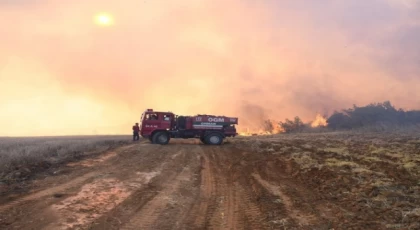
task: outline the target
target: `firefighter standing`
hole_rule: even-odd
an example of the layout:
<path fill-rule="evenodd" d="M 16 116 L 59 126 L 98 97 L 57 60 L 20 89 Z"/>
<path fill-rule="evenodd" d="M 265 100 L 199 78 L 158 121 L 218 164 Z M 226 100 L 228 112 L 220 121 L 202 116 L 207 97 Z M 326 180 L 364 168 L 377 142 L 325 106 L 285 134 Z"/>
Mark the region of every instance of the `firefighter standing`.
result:
<path fill-rule="evenodd" d="M 139 133 L 140 129 L 138 123 L 137 123 L 132 127 L 133 133 L 133 141 L 139 141 Z"/>

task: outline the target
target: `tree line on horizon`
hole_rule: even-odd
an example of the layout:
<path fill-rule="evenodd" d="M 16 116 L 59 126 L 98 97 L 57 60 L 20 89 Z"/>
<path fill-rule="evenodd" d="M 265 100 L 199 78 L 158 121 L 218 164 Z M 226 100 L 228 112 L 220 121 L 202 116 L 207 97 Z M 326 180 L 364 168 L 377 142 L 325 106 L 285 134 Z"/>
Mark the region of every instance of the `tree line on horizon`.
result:
<path fill-rule="evenodd" d="M 293 120 L 287 119 L 284 120 L 286 121 L 274 122 L 270 120 L 265 120 L 263 125 L 266 132 L 275 133 L 277 129 L 287 133 L 321 130 L 335 131 L 342 130 L 350 130 L 368 127 L 374 127 L 377 129 L 385 129 L 395 127 L 403 127 L 419 125 L 420 123 L 420 110 L 410 110 L 406 111 L 402 109 L 396 109 L 389 100 L 381 103 L 372 103 L 365 106 L 361 106 L 353 105 L 353 108 L 344 109 L 340 111 L 334 111 L 334 113 L 328 117 L 325 117 L 327 123 L 326 126 L 312 127 L 310 123 L 304 123 L 297 115 Z"/>

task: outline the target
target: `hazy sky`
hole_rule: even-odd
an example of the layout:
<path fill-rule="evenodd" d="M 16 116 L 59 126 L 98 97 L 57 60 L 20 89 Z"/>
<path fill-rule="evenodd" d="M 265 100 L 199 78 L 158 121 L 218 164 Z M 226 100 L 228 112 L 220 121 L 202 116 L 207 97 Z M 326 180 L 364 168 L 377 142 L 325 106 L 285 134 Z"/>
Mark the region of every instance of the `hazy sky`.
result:
<path fill-rule="evenodd" d="M 298 115 L 308 122 L 319 112 L 324 113 L 351 106 L 389 100 L 398 107 L 420 110 L 420 1 L 416 0 L 257 0 L 127 0 L 123 1 L 97 0 L 54 1 L 50 0 L 0 0 L 0 135 L 43 135 L 131 133 L 131 125 L 138 120 L 144 109 L 151 108 L 183 114 L 211 113 L 217 115 L 238 116 L 242 127 L 254 127 L 262 116 L 278 120 Z M 102 27 L 93 23 L 93 16 L 105 11 L 114 17 L 114 26 Z"/>

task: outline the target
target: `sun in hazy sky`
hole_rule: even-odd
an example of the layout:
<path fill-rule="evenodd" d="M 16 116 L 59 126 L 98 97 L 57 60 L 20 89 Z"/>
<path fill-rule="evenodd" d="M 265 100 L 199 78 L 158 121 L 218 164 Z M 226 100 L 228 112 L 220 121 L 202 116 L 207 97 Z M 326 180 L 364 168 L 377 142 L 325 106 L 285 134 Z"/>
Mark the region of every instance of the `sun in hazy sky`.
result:
<path fill-rule="evenodd" d="M 114 20 L 112 16 L 113 15 L 111 15 L 107 13 L 100 13 L 96 15 L 95 16 L 94 20 L 95 24 L 96 24 L 100 26 L 112 26 L 114 24 Z"/>

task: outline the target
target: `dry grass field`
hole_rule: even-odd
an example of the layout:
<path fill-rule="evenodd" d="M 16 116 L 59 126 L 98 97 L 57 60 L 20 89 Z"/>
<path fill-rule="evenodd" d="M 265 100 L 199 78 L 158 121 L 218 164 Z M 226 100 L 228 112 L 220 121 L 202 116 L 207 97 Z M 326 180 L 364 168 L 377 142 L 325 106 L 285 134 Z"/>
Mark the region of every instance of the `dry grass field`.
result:
<path fill-rule="evenodd" d="M 130 136 L 75 136 L 73 137 L 32 137 L 12 138 L 0 137 L 0 195 L 5 192 L 7 185 L 16 186 L 15 189 L 24 186 L 26 181 L 37 173 L 54 170 L 61 164 L 72 161 L 76 161 L 88 156 L 102 153 L 114 148 L 130 142 Z"/>
<path fill-rule="evenodd" d="M 172 140 L 167 146 L 153 145 L 144 140 L 133 144 L 128 137 L 53 139 L 1 140 L 2 178 L 4 195 L 0 202 L 0 229 L 219 229 L 420 229 L 420 133 L 411 132 L 385 133 L 337 132 L 335 133 L 287 134 L 268 136 L 239 137 L 230 139 L 222 146 L 204 146 L 197 140 Z M 53 171 L 37 171 L 36 167 L 44 164 L 56 165 Z M 26 176 L 14 181 L 7 179 L 17 173 Z M 98 154 L 83 154 L 83 159 L 78 157 L 81 152 L 94 152 Z M 16 185 L 24 183 L 25 190 L 18 190 Z M 115 148 L 123 143 L 128 145 Z"/>

